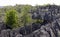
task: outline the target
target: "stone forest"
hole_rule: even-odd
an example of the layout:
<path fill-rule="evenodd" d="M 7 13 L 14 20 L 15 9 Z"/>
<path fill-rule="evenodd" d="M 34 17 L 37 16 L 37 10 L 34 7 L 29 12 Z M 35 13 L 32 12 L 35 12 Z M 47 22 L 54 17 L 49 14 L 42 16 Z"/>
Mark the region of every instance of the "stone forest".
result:
<path fill-rule="evenodd" d="M 60 37 L 60 6 L 56 5 L 44 5 L 40 6 L 40 5 L 35 6 L 27 5 L 16 5 L 14 6 L 4 6 L 1 8 L 0 6 L 0 37 Z"/>

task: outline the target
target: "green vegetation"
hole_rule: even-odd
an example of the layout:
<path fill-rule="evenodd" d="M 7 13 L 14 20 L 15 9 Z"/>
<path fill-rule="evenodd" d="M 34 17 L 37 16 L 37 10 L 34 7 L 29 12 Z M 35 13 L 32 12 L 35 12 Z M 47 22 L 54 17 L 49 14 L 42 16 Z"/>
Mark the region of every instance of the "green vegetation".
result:
<path fill-rule="evenodd" d="M 21 9 L 21 15 L 20 13 L 21 17 L 20 20 L 21 22 L 24 26 L 28 24 L 29 22 L 30 24 L 32 20 L 30 15 L 29 12 L 29 11 L 31 7 L 27 5 L 25 6 Z"/>
<path fill-rule="evenodd" d="M 0 12 L 3 13 L 1 16 L 5 17 L 5 18 L 3 22 L 5 22 L 6 25 L 12 28 L 22 27 L 22 26 L 25 26 L 31 24 L 32 22 L 35 22 L 36 23 L 37 22 L 37 23 L 41 23 L 42 21 L 41 19 L 32 19 L 31 15 L 33 15 L 31 14 L 32 12 L 31 12 L 31 9 L 32 11 L 36 11 L 37 10 L 37 7 L 34 6 L 31 6 L 31 5 L 16 5 L 16 6 L 5 6 L 4 8 L 0 8 Z M 6 12 L 6 15 L 5 15 Z M 31 13 L 30 12 L 31 12 Z"/>
<path fill-rule="evenodd" d="M 10 10 L 6 12 L 5 21 L 6 25 L 12 28 L 14 28 L 18 27 L 18 23 L 17 19 L 18 21 L 17 12 L 14 10 Z"/>
<path fill-rule="evenodd" d="M 36 20 L 32 20 L 36 23 L 42 23 L 44 21 L 40 19 L 34 19 Z"/>

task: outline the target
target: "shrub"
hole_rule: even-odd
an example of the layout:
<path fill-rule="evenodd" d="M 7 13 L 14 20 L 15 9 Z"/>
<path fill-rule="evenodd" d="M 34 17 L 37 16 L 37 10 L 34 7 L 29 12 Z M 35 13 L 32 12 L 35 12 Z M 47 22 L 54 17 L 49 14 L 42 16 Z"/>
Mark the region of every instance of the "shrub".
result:
<path fill-rule="evenodd" d="M 18 23 L 18 19 L 17 12 L 14 10 L 10 10 L 6 12 L 5 21 L 6 26 L 10 27 L 11 28 L 17 28 L 19 26 Z"/>

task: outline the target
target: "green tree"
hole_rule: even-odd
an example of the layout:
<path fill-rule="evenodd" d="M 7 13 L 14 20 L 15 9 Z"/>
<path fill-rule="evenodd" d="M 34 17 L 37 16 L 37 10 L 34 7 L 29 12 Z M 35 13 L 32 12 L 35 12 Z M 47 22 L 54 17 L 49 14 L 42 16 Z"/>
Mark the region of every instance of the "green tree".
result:
<path fill-rule="evenodd" d="M 32 20 L 30 16 L 29 11 L 31 7 L 27 5 L 25 6 L 21 9 L 21 15 L 20 13 L 21 17 L 21 22 L 24 26 L 26 29 L 26 25 L 28 25 L 31 21 Z M 25 33 L 26 35 L 26 30 Z"/>
<path fill-rule="evenodd" d="M 18 26 L 18 19 L 17 12 L 14 10 L 10 10 L 6 12 L 5 22 L 8 27 L 13 28 L 17 28 Z"/>
<path fill-rule="evenodd" d="M 32 21 L 30 14 L 31 15 L 29 12 L 31 8 L 29 5 L 24 6 L 21 10 L 21 15 L 20 13 L 21 18 L 20 21 L 24 24 L 22 25 L 26 24 L 26 25 Z"/>

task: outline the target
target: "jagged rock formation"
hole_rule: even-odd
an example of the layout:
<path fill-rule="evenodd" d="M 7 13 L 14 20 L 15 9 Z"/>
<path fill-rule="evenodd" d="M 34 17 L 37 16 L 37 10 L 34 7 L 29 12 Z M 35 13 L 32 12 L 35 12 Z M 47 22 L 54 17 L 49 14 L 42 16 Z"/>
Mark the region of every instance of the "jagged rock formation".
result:
<path fill-rule="evenodd" d="M 5 28 L 7 27 L 2 23 L 0 23 L 0 37 L 60 37 L 60 6 L 53 5 L 50 5 L 46 6 L 41 6 L 37 7 L 37 8 L 34 13 L 34 10 L 32 14 L 32 19 L 43 19 L 44 20 L 43 23 L 33 23 L 30 25 L 26 26 L 26 28 L 22 27 L 14 29 L 10 30 L 12 29 Z M 25 32 L 25 30 L 26 30 L 26 31 Z"/>

